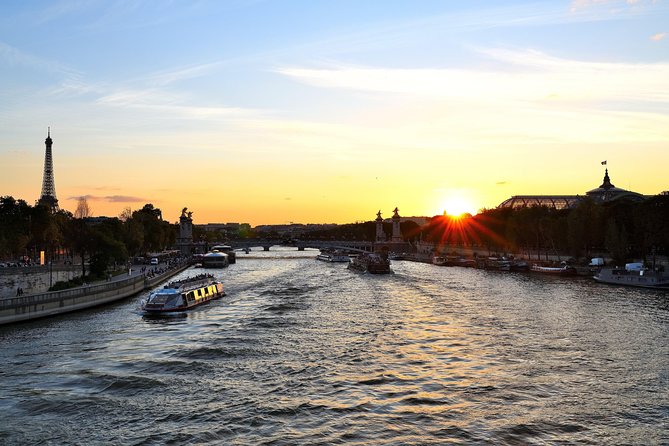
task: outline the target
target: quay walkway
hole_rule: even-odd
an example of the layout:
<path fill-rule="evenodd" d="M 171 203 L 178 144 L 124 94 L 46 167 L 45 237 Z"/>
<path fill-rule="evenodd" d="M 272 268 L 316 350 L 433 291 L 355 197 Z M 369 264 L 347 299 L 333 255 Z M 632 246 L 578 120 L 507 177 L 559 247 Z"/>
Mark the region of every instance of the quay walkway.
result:
<path fill-rule="evenodd" d="M 66 313 L 117 301 L 131 296 L 154 287 L 191 266 L 191 263 L 184 263 L 154 276 L 148 277 L 138 269 L 129 273 L 114 277 L 109 281 L 95 283 L 65 290 L 0 299 L 0 325 L 24 321 Z"/>

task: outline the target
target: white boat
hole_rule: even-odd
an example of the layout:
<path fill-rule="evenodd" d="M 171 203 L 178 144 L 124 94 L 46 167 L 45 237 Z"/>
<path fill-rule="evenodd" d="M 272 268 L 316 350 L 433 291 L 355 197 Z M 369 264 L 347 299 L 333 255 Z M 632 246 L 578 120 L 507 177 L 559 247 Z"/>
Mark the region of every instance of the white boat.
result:
<path fill-rule="evenodd" d="M 324 251 L 319 254 L 316 258 L 318 260 L 324 261 L 332 263 L 348 263 L 351 261 L 349 256 L 338 251 L 332 252 L 328 252 Z"/>
<path fill-rule="evenodd" d="M 432 264 L 439 266 L 445 266 L 446 264 L 446 258 L 445 258 L 441 256 L 434 256 L 432 260 Z"/>
<path fill-rule="evenodd" d="M 610 268 L 602 268 L 597 275 L 593 277 L 597 282 L 609 284 L 649 288 L 665 288 L 669 287 L 669 275 L 662 272 L 644 269 Z"/>
<path fill-rule="evenodd" d="M 202 258 L 202 266 L 206 268 L 223 268 L 229 266 L 229 255 L 225 253 L 215 250 L 206 254 Z"/>
<path fill-rule="evenodd" d="M 544 266 L 533 264 L 530 269 L 531 271 L 545 274 L 562 275 L 577 275 L 577 270 L 573 267 L 568 265 L 564 265 L 559 267 L 552 267 Z"/>
<path fill-rule="evenodd" d="M 209 274 L 202 274 L 197 276 L 169 283 L 163 288 L 151 293 L 149 297 L 141 303 L 141 309 L 145 315 L 157 315 L 182 312 L 225 295 L 222 283 L 215 280 L 213 276 Z"/>

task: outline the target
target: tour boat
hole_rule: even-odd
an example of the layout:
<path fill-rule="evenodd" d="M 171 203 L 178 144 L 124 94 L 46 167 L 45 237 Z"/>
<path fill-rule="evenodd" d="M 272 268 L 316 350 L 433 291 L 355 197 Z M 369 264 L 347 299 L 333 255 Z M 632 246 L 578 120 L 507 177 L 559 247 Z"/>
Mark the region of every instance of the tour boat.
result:
<path fill-rule="evenodd" d="M 387 256 L 375 253 L 362 253 L 351 260 L 348 267 L 353 270 L 375 274 L 386 274 L 391 272 L 390 265 L 390 261 Z"/>
<path fill-rule="evenodd" d="M 156 315 L 169 313 L 182 312 L 225 295 L 222 283 L 215 280 L 213 276 L 209 274 L 200 274 L 200 275 L 169 283 L 163 288 L 151 293 L 149 297 L 141 303 L 141 309 L 147 315 L 152 314 Z"/>
<path fill-rule="evenodd" d="M 669 287 L 669 275 L 662 272 L 644 269 L 636 270 L 631 270 L 624 268 L 602 268 L 597 275 L 593 277 L 596 281 L 601 283 L 621 285 L 648 288 L 665 288 Z"/>

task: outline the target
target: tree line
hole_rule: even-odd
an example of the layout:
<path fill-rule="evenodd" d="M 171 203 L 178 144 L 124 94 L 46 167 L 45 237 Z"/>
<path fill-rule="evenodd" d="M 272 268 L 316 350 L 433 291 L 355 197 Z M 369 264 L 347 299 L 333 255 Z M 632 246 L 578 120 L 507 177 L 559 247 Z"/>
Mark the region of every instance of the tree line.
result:
<path fill-rule="evenodd" d="M 604 254 L 610 257 L 619 265 L 632 258 L 650 261 L 654 255 L 669 255 L 669 193 L 664 192 L 641 202 L 622 200 L 599 204 L 586 197 L 571 209 L 556 209 L 548 207 L 501 208 L 485 209 L 478 214 L 459 217 L 441 215 L 433 216 L 426 225 L 421 226 L 411 221 L 402 222 L 400 226 L 403 240 L 414 243 L 420 241 L 445 246 L 468 246 L 486 248 L 491 252 L 520 254 L 529 257 L 535 256 L 562 255 L 581 260 Z M 342 225 L 325 230 L 310 233 L 306 238 L 319 239 L 340 239 L 374 241 L 376 222 L 370 222 Z M 389 236 L 392 232 L 392 223 L 384 223 L 384 232 Z"/>
<path fill-rule="evenodd" d="M 40 253 L 44 252 L 46 261 L 78 259 L 82 266 L 82 278 L 86 276 L 86 263 L 90 264 L 88 274 L 96 278 L 103 278 L 111 265 L 125 263 L 129 258 L 149 252 L 160 251 L 175 243 L 178 226 L 162 220 L 162 212 L 151 204 L 147 204 L 141 209 L 134 211 L 127 208 L 118 217 L 108 218 L 92 218 L 90 208 L 85 198 L 80 199 L 74 214 L 64 210 L 53 213 L 48 207 L 40 205 L 31 206 L 23 200 L 4 195 L 0 200 L 0 259 L 15 259 L 21 262 L 34 264 L 40 262 Z"/>

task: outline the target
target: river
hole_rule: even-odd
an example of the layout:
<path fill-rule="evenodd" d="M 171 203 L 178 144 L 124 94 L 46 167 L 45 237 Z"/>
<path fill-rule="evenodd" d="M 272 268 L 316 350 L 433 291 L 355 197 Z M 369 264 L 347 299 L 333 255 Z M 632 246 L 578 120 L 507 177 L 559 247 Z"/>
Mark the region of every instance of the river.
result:
<path fill-rule="evenodd" d="M 178 444 L 284 445 L 573 444 L 669 444 L 669 292 L 619 288 L 598 284 L 584 278 L 558 278 L 518 273 L 504 273 L 394 261 L 392 276 L 366 275 L 347 270 L 345 265 L 315 261 L 315 253 L 275 248 L 268 252 L 239 253 L 237 264 L 213 273 L 223 281 L 228 295 L 181 317 L 164 320 L 145 319 L 136 311 L 141 295 L 110 306 L 0 328 L 0 444 Z"/>

